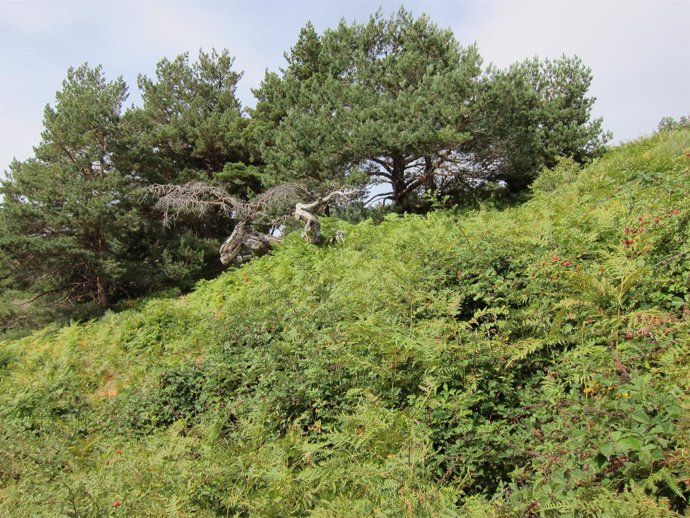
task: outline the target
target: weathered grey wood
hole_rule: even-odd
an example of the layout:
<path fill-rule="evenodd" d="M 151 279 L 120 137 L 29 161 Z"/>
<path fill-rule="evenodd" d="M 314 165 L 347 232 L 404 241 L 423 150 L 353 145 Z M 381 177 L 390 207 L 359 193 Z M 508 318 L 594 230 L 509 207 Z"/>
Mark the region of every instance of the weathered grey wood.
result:
<path fill-rule="evenodd" d="M 298 184 L 283 184 L 268 190 L 249 201 L 242 201 L 230 195 L 224 189 L 199 182 L 193 182 L 182 185 L 154 185 L 147 190 L 147 194 L 157 198 L 156 208 L 163 212 L 165 225 L 171 225 L 180 213 L 202 214 L 209 210 L 217 209 L 232 217 L 237 223 L 232 233 L 223 243 L 220 248 L 220 259 L 223 265 L 245 262 L 253 257 L 266 254 L 281 238 L 257 231 L 253 226 L 254 220 L 267 216 L 267 212 L 273 207 L 280 207 L 282 203 L 294 203 L 294 200 L 307 194 L 306 188 Z M 357 191 L 338 190 L 309 203 L 297 202 L 292 216 L 305 224 L 302 237 L 311 243 L 319 245 L 322 241 L 320 222 L 317 212 L 331 201 L 347 199 L 357 194 Z M 275 224 L 285 219 L 285 215 L 270 220 Z"/>
<path fill-rule="evenodd" d="M 242 222 L 238 223 L 230 237 L 220 246 L 220 259 L 222 264 L 226 265 L 233 262 L 242 263 L 256 256 L 265 255 L 276 243 L 280 242 L 280 238 L 267 234 L 258 232 L 253 229 L 248 222 Z"/>
<path fill-rule="evenodd" d="M 305 222 L 305 226 L 301 236 L 309 242 L 315 244 L 320 244 L 322 240 L 320 229 L 320 223 L 319 219 L 314 213 L 330 201 L 337 198 L 346 198 L 352 195 L 352 192 L 338 190 L 331 193 L 310 203 L 296 203 L 294 214 L 295 219 Z"/>

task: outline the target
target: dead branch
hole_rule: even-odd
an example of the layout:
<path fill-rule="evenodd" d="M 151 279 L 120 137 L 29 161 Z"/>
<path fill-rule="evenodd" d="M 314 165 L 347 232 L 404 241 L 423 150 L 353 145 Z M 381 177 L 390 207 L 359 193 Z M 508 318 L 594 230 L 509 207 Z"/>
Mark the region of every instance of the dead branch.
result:
<path fill-rule="evenodd" d="M 28 300 L 24 301 L 19 301 L 15 303 L 15 304 L 22 309 L 25 309 L 38 299 L 50 294 L 57 293 L 65 290 L 68 288 L 76 286 L 81 286 L 81 283 L 72 283 L 53 289 L 52 289 L 41 292 Z"/>
<path fill-rule="evenodd" d="M 224 241 L 220 248 L 220 260 L 225 265 L 235 262 L 243 262 L 255 256 L 265 255 L 281 238 L 255 230 L 252 226 L 256 220 L 260 219 L 273 225 L 283 224 L 288 213 L 288 207 L 294 206 L 293 218 L 306 223 L 301 237 L 314 244 L 321 243 L 320 223 L 317 213 L 330 203 L 344 202 L 362 193 L 358 190 L 336 190 L 307 204 L 298 200 L 308 195 L 308 191 L 302 184 L 294 183 L 281 184 L 268 190 L 248 201 L 239 200 L 220 188 L 201 182 L 193 182 L 181 185 L 153 185 L 147 189 L 145 195 L 157 198 L 154 208 L 162 212 L 165 226 L 169 226 L 180 214 L 191 214 L 202 215 L 213 209 L 220 211 L 237 222 L 232 234 Z"/>
<path fill-rule="evenodd" d="M 378 199 L 384 198 L 385 199 L 392 199 L 392 197 L 395 193 L 393 191 L 389 191 L 391 192 L 388 192 L 376 194 L 372 196 L 363 203 L 364 207 L 365 207 L 374 201 Z"/>
<path fill-rule="evenodd" d="M 166 185 L 158 184 L 148 187 L 145 192 L 145 196 L 157 198 L 154 208 L 163 213 L 163 222 L 165 226 L 170 226 L 178 216 L 183 214 L 202 215 L 212 209 L 216 209 L 227 215 L 242 209 L 245 204 L 222 189 L 202 182 L 192 182 L 187 184 L 177 185 Z"/>
<path fill-rule="evenodd" d="M 338 200 L 340 201 L 349 199 L 359 194 L 359 191 L 352 190 L 348 191 L 344 190 L 339 190 L 333 192 L 310 203 L 297 203 L 295 206 L 294 215 L 295 219 L 305 222 L 305 226 L 301 236 L 309 242 L 315 244 L 321 243 L 320 222 L 318 217 L 315 213 L 322 207 L 326 205 L 332 200 Z"/>
<path fill-rule="evenodd" d="M 220 248 L 220 261 L 225 265 L 235 262 L 241 263 L 246 261 L 255 256 L 260 256 L 265 254 L 276 244 L 281 241 L 277 237 L 255 231 L 248 222 L 243 222 L 238 223 L 230 237 L 227 238 Z"/>
<path fill-rule="evenodd" d="M 285 183 L 267 190 L 253 198 L 250 203 L 255 210 L 260 213 L 267 209 L 274 208 L 287 203 L 292 204 L 296 203 L 300 198 L 305 196 L 309 193 L 304 185 L 297 183 Z"/>

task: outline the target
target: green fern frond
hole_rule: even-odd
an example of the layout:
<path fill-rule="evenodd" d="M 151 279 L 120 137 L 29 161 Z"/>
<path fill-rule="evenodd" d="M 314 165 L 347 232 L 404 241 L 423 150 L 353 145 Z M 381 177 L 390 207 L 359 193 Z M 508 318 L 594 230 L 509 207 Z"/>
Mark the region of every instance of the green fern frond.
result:
<path fill-rule="evenodd" d="M 506 365 L 506 369 L 512 366 L 517 362 L 523 360 L 544 348 L 547 344 L 543 339 L 529 338 L 515 343 L 511 345 L 511 351 L 509 359 Z"/>
<path fill-rule="evenodd" d="M 661 482 L 662 482 L 677 496 L 683 500 L 687 500 L 683 492 L 671 471 L 666 467 L 664 467 L 647 478 L 645 482 L 650 484 L 645 487 L 656 492 L 655 484 Z"/>

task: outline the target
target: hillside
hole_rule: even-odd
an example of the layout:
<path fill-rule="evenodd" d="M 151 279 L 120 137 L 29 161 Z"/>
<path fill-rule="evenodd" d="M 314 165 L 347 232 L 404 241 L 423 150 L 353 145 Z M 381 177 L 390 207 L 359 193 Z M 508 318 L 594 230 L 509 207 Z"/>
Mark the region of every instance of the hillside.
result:
<path fill-rule="evenodd" d="M 291 234 L 274 253 L 198 286 L 194 293 L 178 299 L 162 299 L 88 323 L 47 329 L 20 340 L 0 343 L 0 516 L 320 516 L 689 516 L 690 488 L 690 129 L 663 133 L 616 148 L 581 171 L 566 160 L 537 179 L 532 199 L 518 208 L 388 218 L 381 224 L 326 221 L 326 236 L 343 229 L 344 239 L 318 248 Z"/>

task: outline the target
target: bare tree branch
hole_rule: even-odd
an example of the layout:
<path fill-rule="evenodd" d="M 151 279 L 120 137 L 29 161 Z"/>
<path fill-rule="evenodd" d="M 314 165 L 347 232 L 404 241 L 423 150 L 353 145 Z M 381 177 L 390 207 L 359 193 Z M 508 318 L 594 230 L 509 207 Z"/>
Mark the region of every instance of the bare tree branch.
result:
<path fill-rule="evenodd" d="M 158 198 L 154 208 L 162 212 L 164 225 L 169 227 L 179 215 L 184 214 L 202 215 L 214 208 L 225 214 L 230 215 L 245 204 L 222 189 L 215 187 L 203 182 L 193 182 L 180 185 L 160 184 L 152 185 L 146 189 L 145 196 L 150 196 Z"/>
<path fill-rule="evenodd" d="M 296 183 L 284 183 L 270 189 L 258 195 L 251 200 L 251 204 L 258 209 L 261 209 L 273 205 L 277 205 L 286 201 L 292 201 L 301 196 L 304 196 L 308 194 L 306 187 L 302 184 Z"/>
<path fill-rule="evenodd" d="M 275 225 L 285 220 L 288 206 L 294 206 L 293 218 L 306 223 L 302 236 L 313 243 L 319 243 L 321 239 L 319 218 L 316 214 L 326 204 L 347 201 L 362 194 L 360 190 L 336 190 L 309 203 L 303 203 L 298 200 L 309 195 L 308 191 L 302 184 L 294 183 L 281 184 L 268 190 L 249 201 L 242 201 L 232 196 L 221 188 L 212 186 L 203 182 L 194 182 L 182 185 L 153 185 L 146 190 L 145 196 L 157 197 L 155 208 L 163 212 L 164 224 L 170 225 L 179 214 L 193 214 L 202 215 L 212 209 L 218 210 L 237 221 L 234 231 L 223 243 L 220 248 L 220 259 L 224 265 L 234 262 L 243 262 L 254 256 L 259 256 L 268 252 L 281 239 L 253 228 L 254 221 L 261 216 L 269 220 L 270 224 Z M 277 216 L 269 214 L 270 210 L 278 210 Z"/>
<path fill-rule="evenodd" d="M 392 197 L 394 193 L 391 190 L 390 192 L 382 193 L 377 194 L 372 196 L 363 203 L 365 207 L 370 203 L 380 198 L 388 198 L 392 199 Z"/>
<path fill-rule="evenodd" d="M 294 214 L 295 219 L 306 222 L 302 235 L 303 238 L 312 243 L 317 244 L 321 242 L 320 223 L 318 217 L 314 214 L 319 208 L 325 205 L 332 200 L 347 200 L 360 194 L 359 190 L 337 190 L 310 203 L 296 203 Z"/>

